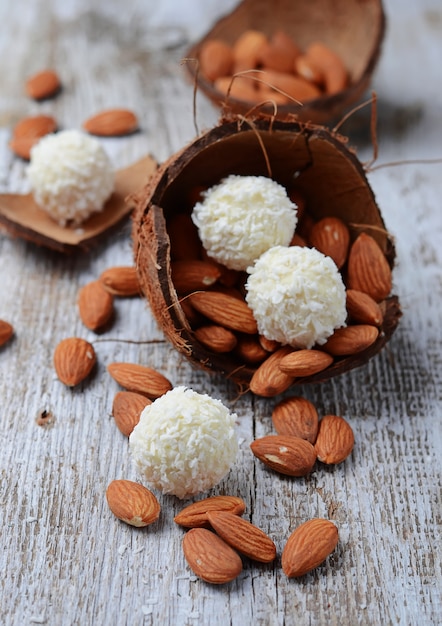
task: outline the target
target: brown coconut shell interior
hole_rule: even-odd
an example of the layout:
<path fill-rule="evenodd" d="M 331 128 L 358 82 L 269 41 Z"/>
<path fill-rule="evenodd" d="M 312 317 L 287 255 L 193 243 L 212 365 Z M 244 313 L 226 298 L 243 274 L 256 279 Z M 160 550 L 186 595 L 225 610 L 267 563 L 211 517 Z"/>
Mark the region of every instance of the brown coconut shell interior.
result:
<path fill-rule="evenodd" d="M 252 123 L 226 122 L 204 134 L 163 165 L 147 186 L 134 199 L 133 227 L 134 255 L 142 289 L 160 326 L 175 348 L 194 364 L 207 370 L 221 373 L 241 386 L 246 388 L 256 368 L 243 364 L 233 353 L 216 354 L 197 341 L 181 305 L 171 278 L 171 253 L 167 222 L 179 213 L 192 213 L 192 203 L 188 200 L 197 186 L 209 187 L 230 174 L 269 176 L 290 189 L 296 180 L 296 187 L 304 196 L 309 214 L 316 220 L 326 216 L 337 216 L 347 224 L 353 241 L 362 230 L 375 238 L 393 268 L 395 254 L 394 245 L 385 225 L 362 166 L 343 138 L 333 134 L 323 127 L 263 119 Z M 321 382 L 365 363 L 382 349 L 395 330 L 401 314 L 397 296 L 391 296 L 383 303 L 384 317 L 378 339 L 362 353 L 336 359 L 332 365 L 322 372 L 295 380 L 294 384 Z"/>
<path fill-rule="evenodd" d="M 369 85 L 380 55 L 386 24 L 385 14 L 380 0 L 277 0 L 244 0 L 235 10 L 215 23 L 209 32 L 187 51 L 185 68 L 192 81 L 213 103 L 234 113 L 247 114 L 256 104 L 229 97 L 227 100 L 198 70 L 198 64 L 194 60 L 198 59 L 202 47 L 209 39 L 220 39 L 231 45 L 248 29 L 259 30 L 270 37 L 281 29 L 294 40 L 301 50 L 305 50 L 311 42 L 320 41 L 337 53 L 345 64 L 349 78 L 349 84 L 344 90 L 336 94 L 315 99 L 301 104 L 294 103 L 278 105 L 276 115 L 280 119 L 287 119 L 295 114 L 298 120 L 324 124 L 339 117 L 363 96 Z M 261 114 L 275 115 L 275 109 L 272 104 L 268 103 L 258 108 Z"/>

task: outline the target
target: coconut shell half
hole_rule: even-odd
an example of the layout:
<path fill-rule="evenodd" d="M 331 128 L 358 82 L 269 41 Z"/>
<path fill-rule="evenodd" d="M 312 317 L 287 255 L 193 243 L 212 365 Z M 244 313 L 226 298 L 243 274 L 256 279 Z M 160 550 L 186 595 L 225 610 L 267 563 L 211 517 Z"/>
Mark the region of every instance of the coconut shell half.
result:
<path fill-rule="evenodd" d="M 279 121 L 272 122 L 265 118 L 252 122 L 226 121 L 199 137 L 160 167 L 147 186 L 133 197 L 133 230 L 134 254 L 141 287 L 160 326 L 174 347 L 195 365 L 209 371 L 221 373 L 246 390 L 258 366 L 245 363 L 234 350 L 228 353 L 216 353 L 198 340 L 195 332 L 199 323 L 189 316 L 185 295 L 178 295 L 172 277 L 172 265 L 176 255 L 176 233 L 171 237 L 171 227 L 178 217 L 188 221 L 199 189 L 211 187 L 229 174 L 269 176 L 289 189 L 295 188 L 305 201 L 304 215 L 297 229 L 328 216 L 338 217 L 347 225 L 352 243 L 362 231 L 375 239 L 392 269 L 394 263 L 395 251 L 362 166 L 343 138 L 319 126 Z M 335 357 L 333 363 L 321 372 L 295 379 L 292 384 L 318 383 L 364 364 L 384 347 L 397 326 L 401 314 L 398 298 L 392 294 L 379 303 L 383 311 L 383 320 L 377 340 L 366 349 L 350 356 Z M 188 240 L 188 234 L 183 231 L 182 240 Z M 211 289 L 226 289 L 215 284 Z M 345 265 L 342 271 L 345 283 Z"/>
<path fill-rule="evenodd" d="M 201 71 L 197 62 L 206 43 L 212 40 L 220 40 L 232 46 L 245 31 L 254 30 L 264 33 L 270 38 L 277 32 L 281 30 L 294 41 L 301 51 L 305 51 L 311 43 L 320 41 L 341 57 L 348 74 L 348 82 L 345 88 L 332 95 L 324 95 L 298 104 L 294 101 L 287 104 L 278 104 L 276 114 L 279 119 L 287 119 L 295 114 L 298 120 L 322 124 L 338 119 L 360 99 L 369 86 L 380 55 L 385 32 L 385 16 L 381 0 L 290 0 L 243 0 L 235 10 L 218 21 L 207 34 L 187 51 L 185 69 L 192 81 L 213 103 L 233 113 L 247 114 L 257 103 L 229 94 L 227 98 Z M 275 115 L 274 105 L 268 102 L 259 106 L 260 114 Z"/>

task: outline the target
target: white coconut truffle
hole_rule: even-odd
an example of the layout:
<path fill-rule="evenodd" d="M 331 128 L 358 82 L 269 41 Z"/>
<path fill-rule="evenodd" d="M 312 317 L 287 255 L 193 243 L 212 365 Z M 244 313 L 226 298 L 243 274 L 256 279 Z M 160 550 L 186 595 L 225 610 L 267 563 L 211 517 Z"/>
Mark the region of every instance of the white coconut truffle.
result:
<path fill-rule="evenodd" d="M 230 175 L 218 184 L 203 192 L 203 201 L 195 204 L 192 214 L 192 219 L 198 229 L 202 244 L 210 257 L 231 269 L 243 271 L 269 248 L 277 245 L 288 246 L 292 238 L 297 222 L 297 207 L 288 197 L 285 188 L 272 179 L 262 176 L 248 176 Z"/>
<path fill-rule="evenodd" d="M 77 225 L 82 223 L 91 215 L 102 210 L 114 187 L 114 172 L 108 157 L 98 140 L 76 130 L 66 130 L 43 137 L 31 150 L 30 164 L 27 172 L 36 203 L 63 227 L 67 224 Z"/>
<path fill-rule="evenodd" d="M 167 392 L 145 408 L 141 414 L 140 420 L 130 435 L 129 442 L 132 455 L 140 474 L 149 484 L 167 494 L 175 495 L 180 498 L 186 498 L 207 490 L 219 483 L 229 471 L 237 456 L 238 444 L 235 428 L 236 415 L 230 412 L 220 401 L 182 386 Z"/>
<path fill-rule="evenodd" d="M 317 250 L 304 247 L 293 246 L 288 248 L 278 246 L 269 250 L 262 255 L 249 270 L 250 274 L 246 284 L 246 300 L 256 319 L 259 332 L 269 339 L 300 348 L 312 348 L 315 344 L 323 345 L 335 329 L 345 325 L 347 313 L 346 308 L 346 291 L 342 278 L 334 261 Z"/>

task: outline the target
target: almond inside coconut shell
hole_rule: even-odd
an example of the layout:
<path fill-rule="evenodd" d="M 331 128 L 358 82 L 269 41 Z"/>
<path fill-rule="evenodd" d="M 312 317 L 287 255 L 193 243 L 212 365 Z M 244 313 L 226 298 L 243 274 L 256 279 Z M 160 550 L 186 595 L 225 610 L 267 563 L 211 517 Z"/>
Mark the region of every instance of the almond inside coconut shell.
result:
<path fill-rule="evenodd" d="M 323 127 L 262 119 L 253 123 L 225 122 L 207 132 L 162 165 L 147 187 L 133 197 L 133 228 L 134 254 L 141 287 L 159 324 L 174 347 L 194 364 L 206 370 L 221 373 L 243 388 L 247 388 L 256 367 L 245 364 L 232 352 L 223 355 L 212 351 L 198 341 L 180 302 L 172 280 L 171 261 L 174 256 L 167 227 L 178 214 L 191 215 L 195 189 L 211 187 L 229 174 L 270 176 L 288 189 L 296 182 L 296 188 L 305 200 L 308 219 L 315 221 L 327 216 L 337 216 L 348 226 L 352 242 L 364 230 L 376 240 L 392 268 L 394 263 L 395 251 L 362 166 L 343 138 L 332 134 Z M 296 379 L 293 384 L 320 382 L 362 365 L 382 349 L 396 328 L 401 314 L 397 296 L 391 295 L 382 302 L 383 320 L 378 337 L 374 343 L 358 354 L 335 358 L 332 364 L 319 373 Z"/>
<path fill-rule="evenodd" d="M 280 119 L 288 119 L 295 114 L 298 120 L 322 124 L 338 118 L 362 97 L 369 85 L 380 54 L 385 32 L 385 16 L 381 0 L 291 0 L 279 0 L 273 3 L 266 0 L 244 0 L 235 10 L 217 22 L 207 34 L 187 51 L 185 70 L 196 85 L 214 104 L 226 107 L 227 111 L 244 114 L 250 111 L 257 103 L 231 97 L 227 99 L 199 70 L 196 62 L 204 45 L 211 40 L 221 40 L 232 46 L 246 30 L 258 30 L 269 37 L 281 30 L 292 39 L 301 50 L 305 51 L 311 43 L 320 41 L 336 53 L 343 62 L 348 74 L 348 86 L 334 95 L 325 95 L 305 102 L 301 105 L 294 102 L 278 105 L 276 115 Z M 268 103 L 258 108 L 261 114 L 275 115 L 274 105 Z"/>

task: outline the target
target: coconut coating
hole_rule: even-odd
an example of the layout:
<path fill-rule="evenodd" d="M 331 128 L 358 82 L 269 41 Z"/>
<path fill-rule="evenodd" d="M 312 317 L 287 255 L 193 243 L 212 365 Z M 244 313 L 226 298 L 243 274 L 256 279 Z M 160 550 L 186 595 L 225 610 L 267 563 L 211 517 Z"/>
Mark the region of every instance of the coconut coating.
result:
<path fill-rule="evenodd" d="M 289 198 L 284 187 L 272 179 L 262 176 L 247 176 L 231 175 L 203 193 L 203 201 L 195 204 L 192 214 L 192 219 L 198 229 L 202 244 L 210 257 L 231 269 L 243 271 L 269 248 L 277 245 L 288 246 L 292 238 L 297 222 L 297 207 Z"/>
<path fill-rule="evenodd" d="M 292 246 L 288 248 L 277 246 L 264 253 L 249 269 L 249 275 L 246 285 L 246 300 L 256 319 L 259 332 L 269 339 L 300 348 L 312 348 L 315 344 L 323 345 L 336 328 L 345 326 L 347 314 L 346 307 L 346 290 L 341 276 L 333 260 L 315 249 L 304 247 Z"/>
<path fill-rule="evenodd" d="M 131 433 L 129 440 L 131 453 L 140 474 L 151 486 L 166 494 L 171 494 L 181 498 L 189 497 L 212 488 L 226 476 L 236 459 L 238 448 L 238 443 L 235 428 L 236 415 L 230 412 L 220 401 L 205 394 L 200 394 L 186 387 L 176 387 L 157 399 L 143 410 L 139 422 Z"/>
<path fill-rule="evenodd" d="M 81 224 L 91 215 L 102 210 L 114 187 L 114 173 L 109 158 L 97 139 L 76 130 L 66 130 L 43 137 L 31 150 L 30 164 L 27 172 L 35 200 L 40 207 L 62 226 Z"/>

